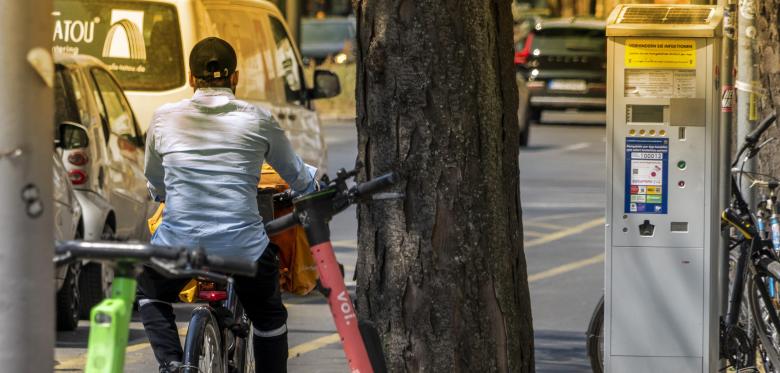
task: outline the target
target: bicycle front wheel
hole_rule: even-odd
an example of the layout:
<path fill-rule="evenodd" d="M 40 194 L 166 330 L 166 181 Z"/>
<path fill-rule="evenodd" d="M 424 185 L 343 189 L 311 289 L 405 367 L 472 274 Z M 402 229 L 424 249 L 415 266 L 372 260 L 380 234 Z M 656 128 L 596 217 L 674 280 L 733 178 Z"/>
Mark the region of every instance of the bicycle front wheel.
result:
<path fill-rule="evenodd" d="M 755 326 L 755 330 L 760 342 L 759 350 L 760 354 L 760 359 L 764 366 L 766 372 L 776 372 L 778 367 L 780 367 L 780 328 L 777 322 L 778 307 L 768 295 L 765 280 L 770 277 L 750 276 L 747 283 L 749 307 L 753 317 L 752 320 Z"/>
<path fill-rule="evenodd" d="M 222 373 L 227 371 L 223 357 L 223 353 L 220 329 L 218 324 L 212 313 L 208 307 L 199 307 L 193 310 L 185 341 L 184 356 L 184 373 Z"/>

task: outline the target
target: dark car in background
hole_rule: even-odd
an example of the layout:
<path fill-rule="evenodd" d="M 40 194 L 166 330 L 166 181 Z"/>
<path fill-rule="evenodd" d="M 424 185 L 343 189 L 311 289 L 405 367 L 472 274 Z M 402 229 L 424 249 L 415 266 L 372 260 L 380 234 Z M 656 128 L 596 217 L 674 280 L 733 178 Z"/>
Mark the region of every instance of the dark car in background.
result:
<path fill-rule="evenodd" d="M 329 59 L 333 62 L 340 64 L 348 63 L 354 61 L 354 45 L 356 33 L 356 22 L 354 17 L 331 17 L 329 18 L 307 18 L 302 20 L 301 47 L 301 52 L 305 65 L 312 61 L 319 65 Z"/>
<path fill-rule="evenodd" d="M 527 20 L 529 26 L 521 29 L 526 34 L 516 38 L 515 64 L 517 68 L 517 77 L 521 100 L 519 112 L 522 136 L 520 145 L 526 145 L 531 123 L 541 122 L 543 111 L 547 121 L 604 123 L 606 102 L 606 51 L 605 22 L 600 20 L 571 18 L 563 19 L 545 19 L 531 18 Z"/>

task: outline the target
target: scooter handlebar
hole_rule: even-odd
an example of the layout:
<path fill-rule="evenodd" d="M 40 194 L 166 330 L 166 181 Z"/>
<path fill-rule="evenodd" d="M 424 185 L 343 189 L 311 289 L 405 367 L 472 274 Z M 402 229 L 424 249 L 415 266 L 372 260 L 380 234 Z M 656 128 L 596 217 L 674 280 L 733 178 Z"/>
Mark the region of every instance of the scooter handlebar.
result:
<path fill-rule="evenodd" d="M 391 172 L 378 177 L 360 184 L 356 185 L 354 191 L 355 196 L 359 198 L 368 196 L 372 194 L 376 193 L 388 188 L 394 184 L 398 181 L 398 176 L 395 172 Z"/>

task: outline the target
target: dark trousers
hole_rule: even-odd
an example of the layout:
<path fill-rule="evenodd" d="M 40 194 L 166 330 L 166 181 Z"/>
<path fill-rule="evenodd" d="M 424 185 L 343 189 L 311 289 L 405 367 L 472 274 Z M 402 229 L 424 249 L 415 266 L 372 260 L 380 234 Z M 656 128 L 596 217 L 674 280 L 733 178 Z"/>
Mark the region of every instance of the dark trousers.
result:
<path fill-rule="evenodd" d="M 278 247 L 270 243 L 257 263 L 257 273 L 254 277 L 234 276 L 236 293 L 248 317 L 253 323 L 253 338 L 256 367 L 256 372 L 267 372 L 271 373 L 286 372 L 286 364 L 288 355 L 287 332 L 286 324 L 287 312 L 282 302 L 279 286 L 279 278 Z M 182 362 L 183 353 L 175 321 L 175 317 L 171 303 L 176 302 L 180 291 L 189 280 L 185 279 L 169 279 L 149 267 L 145 267 L 143 272 L 138 278 L 138 289 L 137 296 L 141 318 L 146 332 L 158 363 L 163 366 L 171 362 Z"/>

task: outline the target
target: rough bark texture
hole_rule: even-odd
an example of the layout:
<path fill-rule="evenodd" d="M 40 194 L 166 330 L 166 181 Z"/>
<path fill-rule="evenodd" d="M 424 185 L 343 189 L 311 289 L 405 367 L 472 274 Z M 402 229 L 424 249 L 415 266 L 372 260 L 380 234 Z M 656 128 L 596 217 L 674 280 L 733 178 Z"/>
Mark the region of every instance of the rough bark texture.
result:
<path fill-rule="evenodd" d="M 374 201 L 359 208 L 358 309 L 360 316 L 374 321 L 382 337 L 390 372 L 531 372 L 534 365 L 531 312 L 523 247 L 519 188 L 517 94 L 513 61 L 511 0 L 354 0 L 358 29 L 357 117 L 359 156 L 364 165 L 361 177 L 367 179 L 395 169 L 404 179 L 394 190 L 405 194 L 405 199 Z"/>
<path fill-rule="evenodd" d="M 780 0 L 761 0 L 756 2 L 756 26 L 758 30 L 757 42 L 758 48 L 760 80 L 765 91 L 761 101 L 763 115 L 767 115 L 771 112 L 780 109 L 780 23 Z M 776 143 L 766 147 L 759 155 L 759 171 L 775 175 L 780 175 L 780 145 Z M 780 140 L 780 131 L 776 125 L 767 131 L 765 138 L 774 137 Z"/>

